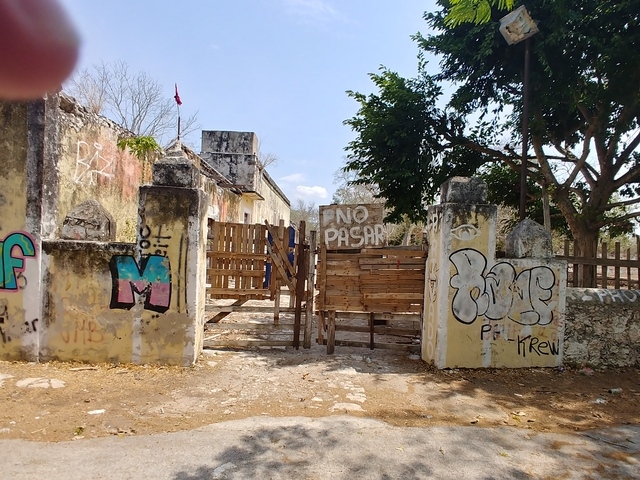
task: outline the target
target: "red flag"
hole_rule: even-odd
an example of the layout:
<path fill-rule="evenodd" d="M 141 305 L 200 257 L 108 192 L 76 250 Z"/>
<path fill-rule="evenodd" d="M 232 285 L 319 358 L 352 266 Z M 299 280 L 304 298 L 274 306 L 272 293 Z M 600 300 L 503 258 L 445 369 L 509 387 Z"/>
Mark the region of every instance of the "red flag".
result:
<path fill-rule="evenodd" d="M 174 98 L 178 106 L 182 105 L 182 102 L 179 95 L 178 91 L 177 82 L 175 85 L 175 93 Z"/>

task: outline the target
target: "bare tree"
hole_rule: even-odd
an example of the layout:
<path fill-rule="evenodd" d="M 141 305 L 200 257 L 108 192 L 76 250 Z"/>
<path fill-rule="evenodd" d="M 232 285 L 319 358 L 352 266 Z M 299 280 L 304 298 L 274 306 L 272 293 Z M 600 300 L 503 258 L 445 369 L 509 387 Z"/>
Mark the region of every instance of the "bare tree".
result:
<path fill-rule="evenodd" d="M 296 201 L 295 207 L 291 209 L 291 213 L 290 217 L 292 223 L 298 226 L 300 221 L 306 221 L 306 232 L 313 231 L 313 230 L 318 231 L 319 227 L 319 210 L 315 203 L 310 201 L 308 203 L 302 199 L 298 198 Z"/>
<path fill-rule="evenodd" d="M 132 73 L 126 63 L 120 62 L 97 64 L 76 74 L 65 87 L 67 91 L 94 112 L 106 116 L 139 136 L 151 136 L 157 138 L 160 144 L 165 144 L 176 137 L 177 129 L 177 110 L 173 97 L 160 83 L 145 72 Z M 181 121 L 181 136 L 185 136 L 199 128 L 196 124 L 196 113 Z"/>
<path fill-rule="evenodd" d="M 334 173 L 334 184 L 338 186 L 332 197 L 332 202 L 339 204 L 361 204 L 384 203 L 384 198 L 377 197 L 379 190 L 376 185 L 368 184 L 359 184 L 353 183 L 357 178 L 356 172 L 350 171 L 346 171 L 340 169 Z"/>

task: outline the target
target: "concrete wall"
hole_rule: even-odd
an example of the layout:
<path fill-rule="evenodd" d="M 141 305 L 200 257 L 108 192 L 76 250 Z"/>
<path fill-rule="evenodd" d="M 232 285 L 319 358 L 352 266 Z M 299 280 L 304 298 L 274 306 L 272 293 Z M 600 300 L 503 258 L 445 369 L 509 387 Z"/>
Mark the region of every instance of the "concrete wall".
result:
<path fill-rule="evenodd" d="M 53 97 L 59 102 L 59 114 L 57 120 L 59 143 L 57 171 L 47 173 L 47 177 L 57 173 L 59 185 L 56 220 L 57 229 L 50 238 L 59 238 L 60 228 L 65 217 L 73 208 L 89 199 L 96 199 L 116 220 L 116 241 L 134 241 L 136 233 L 135 228 L 136 224 L 138 188 L 141 184 L 150 183 L 152 167 L 155 156 L 140 160 L 129 152 L 120 150 L 117 146 L 118 139 L 129 134 L 126 130 L 102 116 L 96 115 L 74 102 L 68 96 Z"/>
<path fill-rule="evenodd" d="M 46 105 L 44 101 L 28 103 L 0 103 L 0 195 L 0 252 L 2 259 L 0 290 L 0 358 L 36 360 L 37 356 L 38 334 L 42 326 L 41 306 L 39 301 L 41 244 L 40 227 L 43 206 L 42 181 L 45 154 L 44 143 L 45 133 Z"/>
<path fill-rule="evenodd" d="M 426 269 L 425 302 L 422 342 L 422 358 L 440 368 L 457 367 L 539 367 L 560 365 L 562 361 L 566 275 L 566 263 L 548 258 L 512 258 L 495 260 L 497 208 L 486 204 L 486 185 L 476 179 L 452 178 L 442 186 L 441 204 L 430 207 L 428 215 L 429 252 Z"/>
<path fill-rule="evenodd" d="M 200 155 L 207 164 L 228 179 L 231 187 L 243 195 L 235 218 L 227 220 L 235 222 L 262 223 L 266 220 L 273 224 L 278 224 L 281 219 L 287 226 L 290 222 L 290 202 L 264 169 L 260 169 L 258 163 L 258 138 L 254 132 L 202 131 L 202 150 Z"/>
<path fill-rule="evenodd" d="M 114 257 L 122 256 L 132 258 L 135 252 L 135 244 L 74 241 L 45 241 L 43 248 L 45 306 L 43 314 L 44 327 L 40 341 L 40 361 L 50 360 L 127 363 L 133 362 L 134 319 L 140 312 L 136 310 L 115 309 L 111 307 L 114 288 L 110 263 Z"/>
<path fill-rule="evenodd" d="M 569 288 L 567 292 L 567 300 L 564 355 L 566 363 L 570 364 L 613 367 L 632 366 L 640 367 L 640 290 L 614 290 Z"/>

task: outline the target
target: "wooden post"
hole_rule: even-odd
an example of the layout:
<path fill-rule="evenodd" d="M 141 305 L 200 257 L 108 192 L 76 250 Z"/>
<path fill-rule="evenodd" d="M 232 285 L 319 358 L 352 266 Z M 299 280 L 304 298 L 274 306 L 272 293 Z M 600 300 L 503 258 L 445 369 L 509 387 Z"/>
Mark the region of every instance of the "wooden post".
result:
<path fill-rule="evenodd" d="M 370 349 L 374 351 L 374 334 L 375 336 L 374 327 L 374 323 L 375 323 L 374 318 L 375 314 L 372 311 L 369 315 L 369 319 L 370 339 Z"/>
<path fill-rule="evenodd" d="M 317 343 L 321 345 L 324 343 L 324 337 L 323 333 L 325 328 L 325 313 L 323 310 L 319 310 L 318 313 L 318 328 Z"/>
<path fill-rule="evenodd" d="M 305 237 L 306 223 L 305 221 L 300 221 L 299 230 L 299 241 L 296 247 L 296 286 L 294 294 L 295 294 L 294 332 L 293 345 L 295 349 L 299 349 L 301 324 L 302 302 L 305 290 L 305 282 L 306 278 L 305 265 L 305 257 L 304 253 L 305 249 L 304 241 Z"/>
<path fill-rule="evenodd" d="M 327 354 L 333 354 L 335 349 L 335 331 L 336 311 L 331 309 L 328 313 L 328 330 L 327 337 L 328 335 L 327 342 Z"/>
<path fill-rule="evenodd" d="M 305 324 L 303 346 L 305 348 L 311 348 L 312 321 L 315 290 L 314 285 L 315 261 L 317 242 L 316 231 L 310 231 L 310 241 L 307 260 L 307 280 L 306 299 Z"/>

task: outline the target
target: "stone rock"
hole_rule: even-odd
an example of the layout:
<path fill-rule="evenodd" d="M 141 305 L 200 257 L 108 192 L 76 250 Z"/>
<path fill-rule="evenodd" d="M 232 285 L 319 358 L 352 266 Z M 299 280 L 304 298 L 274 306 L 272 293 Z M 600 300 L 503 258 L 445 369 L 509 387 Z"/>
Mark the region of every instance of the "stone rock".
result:
<path fill-rule="evenodd" d="M 111 215 L 98 201 L 91 199 L 75 207 L 72 211 L 68 213 L 63 222 L 61 234 L 61 239 L 78 240 L 101 241 L 114 241 L 116 236 L 116 223 Z"/>
<path fill-rule="evenodd" d="M 523 219 L 506 238 L 506 256 L 509 258 L 553 258 L 553 254 L 551 236 L 541 225 L 530 219 Z"/>
<path fill-rule="evenodd" d="M 487 204 L 487 185 L 479 179 L 471 177 L 453 177 L 441 184 L 440 203 L 478 204 Z"/>

